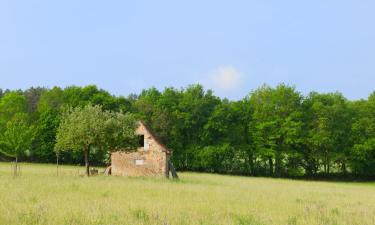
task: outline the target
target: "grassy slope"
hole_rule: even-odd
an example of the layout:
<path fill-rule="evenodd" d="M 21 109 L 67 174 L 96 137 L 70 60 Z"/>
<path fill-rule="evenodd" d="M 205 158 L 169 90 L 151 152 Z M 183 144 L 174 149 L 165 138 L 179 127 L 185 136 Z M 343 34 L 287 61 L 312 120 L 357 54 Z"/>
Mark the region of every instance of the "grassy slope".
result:
<path fill-rule="evenodd" d="M 79 171 L 83 175 L 83 168 L 63 166 L 60 171 L 60 176 L 56 177 L 56 168 L 52 165 L 22 164 L 22 177 L 12 178 L 9 163 L 0 163 L 0 224 L 190 224 L 312 224 L 344 224 L 357 225 L 375 224 L 375 184 L 314 182 L 297 181 L 278 179 L 235 177 L 218 175 L 189 173 L 180 173 L 181 180 L 177 182 L 162 179 L 142 178 L 107 177 L 101 176 L 87 178 L 78 176 Z"/>

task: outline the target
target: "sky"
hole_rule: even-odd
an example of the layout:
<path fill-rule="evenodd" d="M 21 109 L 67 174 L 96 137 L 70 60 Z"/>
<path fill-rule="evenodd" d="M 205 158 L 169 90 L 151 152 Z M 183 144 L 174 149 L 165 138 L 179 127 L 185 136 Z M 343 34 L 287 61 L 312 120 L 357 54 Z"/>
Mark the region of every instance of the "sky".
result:
<path fill-rule="evenodd" d="M 190 84 L 199 83 L 213 90 L 216 95 L 235 100 L 243 98 L 251 91 L 265 83 L 274 86 L 281 82 L 295 86 L 303 95 L 311 91 L 326 92 L 340 91 L 349 99 L 367 98 L 375 89 L 375 1 L 371 0 L 354 1 L 340 0 L 289 1 L 271 0 L 235 0 L 231 1 L 209 0 L 170 1 L 76 0 L 53 1 L 33 0 L 18 1 L 10 0 L 0 0 L 0 88 L 25 89 L 36 85 L 45 87 L 95 84 L 113 94 L 126 96 L 153 86 L 161 90 L 167 87 L 183 88 Z"/>

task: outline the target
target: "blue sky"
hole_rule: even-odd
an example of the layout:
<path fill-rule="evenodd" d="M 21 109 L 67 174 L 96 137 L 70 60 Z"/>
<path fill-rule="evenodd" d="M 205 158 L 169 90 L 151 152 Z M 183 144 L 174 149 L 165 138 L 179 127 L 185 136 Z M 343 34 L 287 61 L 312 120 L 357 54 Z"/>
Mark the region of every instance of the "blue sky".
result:
<path fill-rule="evenodd" d="M 0 0 L 0 87 L 14 89 L 36 86 L 59 86 L 95 84 L 117 95 L 125 95 L 153 86 L 162 89 L 167 86 L 184 87 L 193 83 L 199 83 L 214 90 L 215 94 L 232 99 L 239 99 L 264 83 L 272 85 L 282 82 L 296 86 L 298 90 L 305 94 L 313 90 L 321 92 L 341 91 L 349 99 L 366 98 L 375 88 L 375 1 L 318 0 L 312 1 L 249 0 L 245 1 L 192 0 L 186 1 L 115 1 L 75 0 L 53 1 L 31 0 L 24 1 Z"/>

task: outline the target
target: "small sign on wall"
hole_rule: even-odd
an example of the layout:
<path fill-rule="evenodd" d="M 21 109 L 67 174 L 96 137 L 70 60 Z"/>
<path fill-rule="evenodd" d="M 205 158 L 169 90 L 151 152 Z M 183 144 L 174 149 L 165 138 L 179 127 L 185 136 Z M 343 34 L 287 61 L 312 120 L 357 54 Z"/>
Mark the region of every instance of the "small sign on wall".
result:
<path fill-rule="evenodd" d="M 136 159 L 135 161 L 135 165 L 144 165 L 144 160 L 142 159 Z"/>

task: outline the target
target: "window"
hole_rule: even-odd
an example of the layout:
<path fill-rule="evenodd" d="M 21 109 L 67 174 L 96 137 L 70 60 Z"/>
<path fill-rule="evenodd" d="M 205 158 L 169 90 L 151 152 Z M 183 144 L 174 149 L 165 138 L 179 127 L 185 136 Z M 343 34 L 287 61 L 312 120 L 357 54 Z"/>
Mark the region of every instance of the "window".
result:
<path fill-rule="evenodd" d="M 144 147 L 144 135 L 138 135 L 138 140 L 139 146 L 137 147 Z"/>
<path fill-rule="evenodd" d="M 135 165 L 140 166 L 140 165 L 144 165 L 144 160 L 142 159 L 136 159 L 135 161 Z"/>

